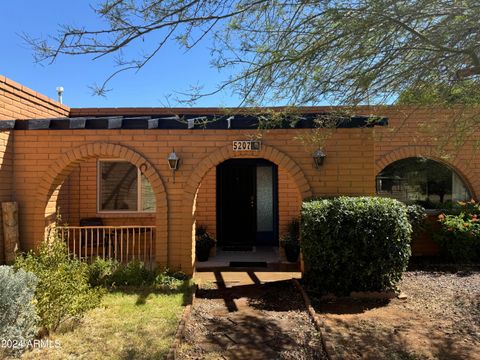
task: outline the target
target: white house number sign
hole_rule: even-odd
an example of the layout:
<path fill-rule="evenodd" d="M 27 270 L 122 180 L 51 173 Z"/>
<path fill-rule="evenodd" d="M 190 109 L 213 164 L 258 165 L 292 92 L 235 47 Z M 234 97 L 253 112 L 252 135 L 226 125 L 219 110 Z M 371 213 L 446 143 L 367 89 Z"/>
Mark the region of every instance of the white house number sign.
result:
<path fill-rule="evenodd" d="M 238 141 L 233 141 L 233 151 L 259 151 L 261 148 L 261 142 L 257 140 L 240 140 Z"/>

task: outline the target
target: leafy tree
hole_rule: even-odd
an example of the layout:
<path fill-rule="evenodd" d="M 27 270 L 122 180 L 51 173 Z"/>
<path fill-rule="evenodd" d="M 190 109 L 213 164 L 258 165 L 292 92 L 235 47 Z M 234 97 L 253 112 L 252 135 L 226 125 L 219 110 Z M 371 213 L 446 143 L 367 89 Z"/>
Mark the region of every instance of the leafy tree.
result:
<path fill-rule="evenodd" d="M 472 81 L 464 81 L 452 84 L 419 84 L 414 88 L 408 89 L 402 92 L 397 100 L 397 104 L 402 105 L 433 105 L 452 106 L 459 105 L 476 106 L 480 105 L 480 83 Z"/>
<path fill-rule="evenodd" d="M 476 0 L 413 0 L 409 1 L 387 0 L 181 0 L 102 0 L 93 9 L 105 22 L 105 28 L 92 29 L 81 27 L 63 26 L 57 36 L 47 39 L 25 38 L 33 45 L 38 61 L 54 61 L 60 55 L 91 54 L 94 59 L 115 54 L 118 67 L 95 91 L 99 94 L 104 94 L 110 79 L 120 72 L 130 69 L 138 70 L 159 54 L 169 41 L 175 41 L 187 50 L 205 41 L 212 47 L 213 65 L 220 69 L 233 68 L 232 74 L 212 90 L 194 89 L 190 92 L 189 101 L 229 88 L 236 92 L 249 104 L 284 101 L 292 105 L 317 103 L 323 100 L 335 104 L 350 104 L 392 102 L 403 92 L 402 103 L 408 97 L 405 92 L 418 89 L 422 84 L 435 83 L 439 89 L 456 89 L 458 82 L 468 78 L 472 86 L 478 87 L 480 71 L 480 2 Z M 130 59 L 122 57 L 122 50 L 129 47 L 140 47 L 145 55 Z"/>

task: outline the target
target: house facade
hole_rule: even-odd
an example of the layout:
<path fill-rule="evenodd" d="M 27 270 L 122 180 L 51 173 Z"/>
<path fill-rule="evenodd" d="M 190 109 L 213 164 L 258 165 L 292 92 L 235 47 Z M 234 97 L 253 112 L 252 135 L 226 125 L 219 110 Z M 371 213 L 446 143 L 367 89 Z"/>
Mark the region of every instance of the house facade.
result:
<path fill-rule="evenodd" d="M 59 214 L 66 230 L 62 234 L 73 252 L 86 256 L 115 254 L 127 258 L 146 256 L 158 266 L 177 267 L 190 274 L 195 271 L 195 228 L 201 225 L 216 238 L 218 249 L 247 250 L 262 246 L 278 247 L 279 238 L 287 231 L 288 224 L 298 216 L 302 201 L 308 198 L 343 195 L 378 195 L 396 197 L 403 201 L 435 204 L 475 198 L 480 190 L 480 164 L 474 130 L 462 134 L 459 126 L 451 120 L 455 110 L 390 107 L 360 107 L 352 118 L 333 129 L 314 130 L 317 117 L 337 111 L 330 107 L 311 107 L 298 109 L 298 124 L 258 130 L 259 121 L 265 116 L 250 113 L 213 108 L 70 108 L 0 76 L 0 202 L 18 202 L 20 244 L 22 249 L 34 249 L 41 243 Z M 424 239 L 413 243 L 414 255 L 432 255 L 437 250 L 432 242 Z M 316 163 L 313 154 L 321 149 L 326 156 L 322 165 Z M 5 259 L 5 246 L 1 240 L 0 261 Z M 464 136 L 462 141 L 448 135 L 457 134 Z M 381 121 L 369 121 L 378 116 Z M 274 112 L 282 109 L 264 109 Z"/>

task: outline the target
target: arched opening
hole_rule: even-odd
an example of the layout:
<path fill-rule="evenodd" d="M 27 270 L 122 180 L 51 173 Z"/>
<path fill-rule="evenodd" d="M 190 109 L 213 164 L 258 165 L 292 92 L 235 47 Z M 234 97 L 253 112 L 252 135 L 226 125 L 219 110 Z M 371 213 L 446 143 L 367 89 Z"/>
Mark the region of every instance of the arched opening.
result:
<path fill-rule="evenodd" d="M 301 170 L 295 162 L 286 155 L 271 147 L 264 145 L 258 153 L 244 155 L 232 151 L 230 146 L 219 149 L 200 162 L 187 183 L 184 201 L 188 224 L 184 239 L 185 247 L 191 248 L 192 258 L 191 266 L 199 268 L 199 263 L 195 258 L 195 232 L 197 225 L 206 225 L 208 231 L 220 240 L 217 249 L 212 251 L 210 255 L 215 255 L 216 250 L 224 250 L 224 234 L 220 234 L 219 213 L 219 173 L 226 164 L 231 166 L 230 172 L 241 174 L 244 178 L 250 176 L 252 187 L 238 191 L 230 181 L 230 187 L 227 180 L 223 185 L 230 194 L 243 198 L 245 211 L 250 205 L 252 195 L 248 196 L 248 191 L 252 192 L 253 185 L 260 181 L 260 189 L 263 195 L 267 192 L 272 194 L 269 200 L 265 196 L 265 200 L 259 207 L 261 211 L 257 214 L 257 198 L 259 194 L 253 192 L 254 198 L 253 209 L 250 215 L 258 225 L 259 217 L 262 226 L 256 227 L 254 232 L 251 227 L 253 222 L 244 227 L 252 234 L 247 240 L 246 246 L 242 249 L 236 238 L 237 243 L 229 244 L 233 247 L 233 251 L 244 251 L 251 262 L 264 261 L 254 255 L 257 246 L 254 241 L 273 241 L 276 252 L 276 261 L 283 261 L 283 251 L 279 246 L 278 240 L 286 231 L 289 223 L 300 215 L 300 209 L 302 200 L 312 195 L 310 187 Z M 229 220 L 235 227 L 239 234 L 244 232 L 243 228 L 245 215 L 240 216 L 238 210 Z M 229 261 L 219 261 L 218 257 L 213 256 L 212 266 L 229 266 Z M 275 207 L 272 200 L 277 195 L 277 215 L 275 215 Z M 241 206 L 233 201 L 231 208 L 235 212 L 235 206 Z M 273 180 L 276 176 L 276 189 L 274 189 Z M 257 170 L 261 174 L 257 180 Z M 234 171 L 235 166 L 241 166 Z M 255 180 L 252 179 L 255 171 Z M 250 166 L 250 170 L 244 170 Z M 264 216 L 270 212 L 270 216 Z"/>
<path fill-rule="evenodd" d="M 466 183 L 458 173 L 450 166 L 438 161 L 423 157 L 410 157 L 398 160 L 390 164 L 380 171 L 376 177 L 376 191 L 378 195 L 395 198 L 408 204 L 418 204 L 428 209 L 442 208 L 447 207 L 452 203 L 471 199 L 472 193 Z"/>
<path fill-rule="evenodd" d="M 51 168 L 57 170 L 42 179 L 38 192 L 38 205 L 35 223 L 41 228 L 37 231 L 48 235 L 48 228 L 56 222 L 58 235 L 67 242 L 71 253 L 77 256 L 88 260 L 94 257 L 113 258 L 122 262 L 140 260 L 152 266 L 158 265 L 167 266 L 167 209 L 166 194 L 160 177 L 151 164 L 139 154 L 123 146 L 108 144 L 88 144 L 67 153 L 57 160 Z M 60 222 L 56 221 L 57 215 L 61 215 Z"/>

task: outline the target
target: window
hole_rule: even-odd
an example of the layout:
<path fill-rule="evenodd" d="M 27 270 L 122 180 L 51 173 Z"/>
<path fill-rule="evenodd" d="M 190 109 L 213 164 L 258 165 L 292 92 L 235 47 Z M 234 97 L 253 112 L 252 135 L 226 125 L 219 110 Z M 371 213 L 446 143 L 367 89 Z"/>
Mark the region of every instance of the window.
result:
<path fill-rule="evenodd" d="M 97 203 L 99 212 L 154 212 L 156 207 L 155 195 L 150 184 L 147 179 L 136 166 L 126 161 L 106 160 L 98 160 L 98 198 Z"/>
<path fill-rule="evenodd" d="M 376 186 L 377 194 L 383 196 L 392 197 L 409 204 L 415 203 L 431 209 L 440 208 L 449 203 L 471 199 L 471 194 L 467 187 L 459 176 L 449 167 L 441 163 L 428 159 L 420 157 L 413 157 L 397 161 L 389 165 L 376 176 Z"/>

